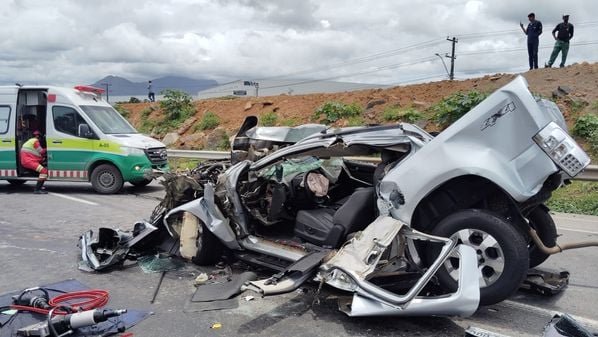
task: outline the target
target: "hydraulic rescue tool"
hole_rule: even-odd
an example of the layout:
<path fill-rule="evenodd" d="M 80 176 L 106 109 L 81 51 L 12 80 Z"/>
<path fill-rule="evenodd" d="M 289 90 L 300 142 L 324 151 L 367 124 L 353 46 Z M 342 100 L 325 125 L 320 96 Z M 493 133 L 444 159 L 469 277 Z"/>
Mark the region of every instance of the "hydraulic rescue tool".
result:
<path fill-rule="evenodd" d="M 112 317 L 119 316 L 127 311 L 126 309 L 120 310 L 96 309 L 89 310 L 52 318 L 49 322 L 47 321 L 41 322 L 22 328 L 17 331 L 17 336 L 30 336 L 43 337 L 50 336 L 55 337 L 64 336 L 74 332 L 75 329 L 91 326 L 105 321 Z"/>
<path fill-rule="evenodd" d="M 76 331 L 76 329 L 92 326 L 106 321 L 110 318 L 122 315 L 128 311 L 124 309 L 120 310 L 99 309 L 108 302 L 108 293 L 103 290 L 88 290 L 64 293 L 50 299 L 47 289 L 39 287 L 26 289 L 19 294 L 12 297 L 13 303 L 9 308 L 21 311 L 26 311 L 46 315 L 47 319 L 42 322 L 35 323 L 17 330 L 17 336 L 60 337 L 68 335 Z M 124 322 L 116 322 L 117 328 L 120 332 L 124 331 Z"/>

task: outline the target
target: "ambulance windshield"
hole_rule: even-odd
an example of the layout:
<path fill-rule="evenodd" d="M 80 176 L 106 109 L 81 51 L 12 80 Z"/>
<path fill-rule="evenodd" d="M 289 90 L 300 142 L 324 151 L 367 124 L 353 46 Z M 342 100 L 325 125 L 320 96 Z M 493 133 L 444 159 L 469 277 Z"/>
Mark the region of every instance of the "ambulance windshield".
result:
<path fill-rule="evenodd" d="M 138 133 L 117 111 L 110 107 L 102 106 L 80 105 L 81 108 L 104 134 L 125 134 Z"/>

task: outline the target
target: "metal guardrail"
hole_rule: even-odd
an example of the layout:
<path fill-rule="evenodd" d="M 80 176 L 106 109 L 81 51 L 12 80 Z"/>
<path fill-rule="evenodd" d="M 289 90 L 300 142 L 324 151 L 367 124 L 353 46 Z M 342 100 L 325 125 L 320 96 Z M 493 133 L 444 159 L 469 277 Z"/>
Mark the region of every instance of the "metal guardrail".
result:
<path fill-rule="evenodd" d="M 207 151 L 185 150 L 179 150 L 167 149 L 167 153 L 169 158 L 179 158 L 202 159 L 215 160 L 222 159 L 230 159 L 230 152 L 226 151 Z"/>
<path fill-rule="evenodd" d="M 589 165 L 581 175 L 575 178 L 575 179 L 579 180 L 594 181 L 598 181 L 598 165 Z"/>
<path fill-rule="evenodd" d="M 168 149 L 168 156 L 172 158 L 208 159 L 210 160 L 221 159 L 230 159 L 230 152 L 224 151 L 207 151 L 185 150 L 178 150 Z M 592 181 L 598 181 L 598 165 L 589 165 L 582 174 L 576 177 L 575 180 Z M 372 162 L 379 162 L 381 159 L 374 157 L 344 157 L 348 159 L 353 160 Z"/>

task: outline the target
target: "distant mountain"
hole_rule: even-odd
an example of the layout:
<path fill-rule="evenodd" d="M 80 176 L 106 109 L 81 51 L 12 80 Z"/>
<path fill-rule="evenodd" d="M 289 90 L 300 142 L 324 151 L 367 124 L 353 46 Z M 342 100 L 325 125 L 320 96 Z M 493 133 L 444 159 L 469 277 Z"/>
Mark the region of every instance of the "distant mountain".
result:
<path fill-rule="evenodd" d="M 194 96 L 200 91 L 219 85 L 215 80 L 202 79 L 198 80 L 184 77 L 170 76 L 166 76 L 152 80 L 153 88 L 156 95 L 159 95 L 162 90 L 169 89 L 180 90 Z M 141 95 L 147 95 L 148 91 L 147 90 L 148 82 L 133 82 L 121 77 L 110 75 L 90 85 L 105 89 L 107 84 L 109 85 L 109 95 L 114 96 Z"/>

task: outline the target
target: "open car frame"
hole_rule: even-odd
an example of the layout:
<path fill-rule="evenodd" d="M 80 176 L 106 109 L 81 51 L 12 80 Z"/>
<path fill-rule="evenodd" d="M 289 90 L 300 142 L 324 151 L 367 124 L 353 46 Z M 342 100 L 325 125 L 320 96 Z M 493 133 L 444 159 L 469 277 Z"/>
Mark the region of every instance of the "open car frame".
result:
<path fill-rule="evenodd" d="M 225 251 L 242 260 L 270 268 L 279 272 L 269 279 L 251 282 L 246 286 L 267 295 L 291 291 L 308 279 L 313 279 L 352 294 L 352 300 L 341 304 L 341 310 L 352 316 L 380 315 L 471 315 L 479 306 L 500 302 L 512 294 L 520 285 L 529 269 L 543 262 L 549 255 L 544 248 L 556 245 L 556 228 L 545 204 L 554 190 L 579 173 L 589 164 L 589 158 L 568 133 L 563 116 L 555 103 L 532 97 L 524 77 L 518 77 L 489 97 L 435 137 L 415 125 L 403 123 L 385 126 L 331 128 L 321 125 L 305 125 L 293 128 L 279 127 L 257 127 L 256 117 L 248 117 L 235 137 L 230 161 L 201 163 L 190 175 L 169 180 L 186 179 L 191 192 L 162 205 L 154 215 L 174 238 L 180 240 L 180 255 L 199 264 L 215 263 Z M 374 163 L 354 156 L 379 158 Z M 538 236 L 533 241 L 532 228 Z"/>

